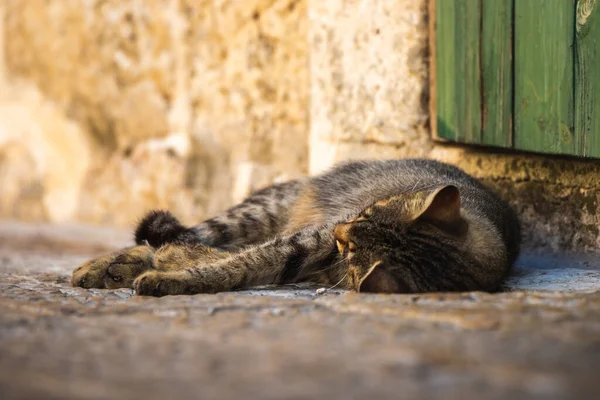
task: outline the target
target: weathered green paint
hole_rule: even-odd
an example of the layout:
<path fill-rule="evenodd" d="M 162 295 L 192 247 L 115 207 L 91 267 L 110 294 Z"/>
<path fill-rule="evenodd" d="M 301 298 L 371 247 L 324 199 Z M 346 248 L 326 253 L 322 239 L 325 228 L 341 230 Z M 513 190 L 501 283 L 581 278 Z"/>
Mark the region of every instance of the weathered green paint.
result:
<path fill-rule="evenodd" d="M 507 147 L 512 147 L 512 117 L 513 97 L 512 86 L 513 82 L 512 59 L 512 36 L 513 0 L 482 0 L 482 12 L 481 33 L 482 37 L 481 50 L 483 87 L 482 122 L 482 144 Z"/>
<path fill-rule="evenodd" d="M 456 140 L 456 122 L 457 114 L 455 96 L 455 83 L 456 79 L 455 60 L 455 26 L 454 22 L 455 18 L 455 0 L 444 1 L 442 0 L 431 0 L 435 1 L 436 13 L 436 48 L 437 94 L 437 124 L 438 128 L 437 135 L 438 137 L 450 140 Z"/>
<path fill-rule="evenodd" d="M 580 0 L 577 2 L 576 15 L 575 90 L 575 142 L 577 154 L 595 157 L 600 157 L 600 0 Z"/>
<path fill-rule="evenodd" d="M 437 41 L 436 46 L 437 92 L 438 100 L 437 107 L 438 137 L 470 143 L 479 143 L 481 138 L 480 85 L 479 51 L 480 47 L 480 0 L 436 0 L 436 35 Z"/>
<path fill-rule="evenodd" d="M 481 4 L 480 0 L 455 0 L 456 13 L 455 18 L 455 28 L 456 32 L 455 41 L 456 63 L 455 69 L 457 73 L 455 84 L 457 111 L 456 136 L 459 141 L 467 143 L 481 143 L 481 81 L 480 50 Z"/>
<path fill-rule="evenodd" d="M 546 153 L 568 154 L 600 158 L 600 25 L 600 0 L 431 0 L 435 5 L 436 34 L 435 38 L 436 70 L 435 106 L 438 137 L 463 143 L 483 144 Z"/>
<path fill-rule="evenodd" d="M 573 56 L 574 34 L 574 4 L 572 0 L 515 0 L 515 34 L 514 47 L 515 97 L 514 117 L 515 131 L 515 147 L 519 149 L 552 153 L 577 154 L 574 135 Z"/>

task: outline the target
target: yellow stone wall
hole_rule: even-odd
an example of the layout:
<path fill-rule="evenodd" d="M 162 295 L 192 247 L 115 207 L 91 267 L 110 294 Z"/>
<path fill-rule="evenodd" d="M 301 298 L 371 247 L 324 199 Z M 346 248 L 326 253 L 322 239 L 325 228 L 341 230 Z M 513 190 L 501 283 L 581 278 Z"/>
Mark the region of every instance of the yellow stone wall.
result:
<path fill-rule="evenodd" d="M 277 1 L 77 0 L 6 0 L 1 6 L 0 115 L 0 182 L 11 193 L 0 200 L 0 211 L 3 216 L 56 221 L 79 220 L 130 226 L 147 208 L 169 208 L 188 221 L 222 210 L 260 186 L 305 174 L 308 169 L 308 127 L 307 10 L 305 1 Z"/>

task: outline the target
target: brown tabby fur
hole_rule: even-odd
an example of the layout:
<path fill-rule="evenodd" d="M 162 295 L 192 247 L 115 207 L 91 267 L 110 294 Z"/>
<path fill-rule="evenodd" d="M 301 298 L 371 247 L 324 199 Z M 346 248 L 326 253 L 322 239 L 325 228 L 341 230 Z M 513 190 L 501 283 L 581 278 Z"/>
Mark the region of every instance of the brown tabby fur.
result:
<path fill-rule="evenodd" d="M 84 263 L 73 272 L 72 285 L 90 288 L 133 287 L 138 294 L 155 296 L 219 292 L 267 284 L 280 284 L 304 281 L 341 286 L 355 291 L 408 293 L 432 291 L 498 290 L 518 256 L 520 237 L 519 223 L 514 212 L 506 203 L 458 168 L 430 160 L 365 161 L 343 164 L 321 175 L 269 187 L 256 193 L 223 214 L 188 229 L 167 212 L 155 211 L 145 217 L 136 230 L 136 246 Z"/>

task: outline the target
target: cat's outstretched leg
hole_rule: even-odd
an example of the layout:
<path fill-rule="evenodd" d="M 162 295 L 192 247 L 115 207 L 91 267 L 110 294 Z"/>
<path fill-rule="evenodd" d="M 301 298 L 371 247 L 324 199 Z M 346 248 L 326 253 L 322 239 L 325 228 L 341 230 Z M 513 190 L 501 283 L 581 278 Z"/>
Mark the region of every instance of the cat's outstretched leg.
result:
<path fill-rule="evenodd" d="M 179 265 L 187 264 L 187 269 L 169 270 L 162 268 L 145 272 L 135 280 L 134 285 L 137 294 L 158 296 L 184 294 L 213 293 L 267 284 L 278 284 L 295 282 L 306 279 L 309 274 L 320 274 L 319 280 L 323 283 L 330 283 L 338 281 L 344 276 L 345 271 L 339 268 L 326 269 L 328 266 L 335 265 L 338 255 L 333 234 L 333 226 L 328 225 L 317 228 L 311 228 L 288 236 L 276 238 L 269 241 L 232 254 L 221 253 L 223 257 L 210 262 L 204 262 L 196 260 L 185 261 L 179 258 Z"/>
<path fill-rule="evenodd" d="M 169 244 L 157 249 L 144 245 L 126 248 L 110 254 L 90 260 L 76 268 L 72 275 L 71 282 L 73 286 L 88 288 L 105 288 L 109 289 L 124 288 L 133 288 L 133 283 L 136 278 L 146 271 L 155 270 L 166 272 L 186 269 L 199 263 L 211 263 L 231 255 L 230 253 L 219 251 L 213 248 L 197 245 L 188 245 L 188 246 Z"/>
<path fill-rule="evenodd" d="M 231 208 L 225 212 L 194 227 L 186 227 L 168 212 L 164 211 L 154 211 L 148 214 L 139 224 L 135 233 L 135 240 L 138 245 L 146 243 L 156 248 L 168 243 L 187 245 L 193 245 L 198 244 L 227 249 L 238 249 L 244 246 L 263 242 L 274 237 L 282 231 L 288 220 L 291 206 L 295 202 L 304 186 L 304 181 L 293 181 L 275 185 L 259 191 L 253 194 L 241 203 Z"/>

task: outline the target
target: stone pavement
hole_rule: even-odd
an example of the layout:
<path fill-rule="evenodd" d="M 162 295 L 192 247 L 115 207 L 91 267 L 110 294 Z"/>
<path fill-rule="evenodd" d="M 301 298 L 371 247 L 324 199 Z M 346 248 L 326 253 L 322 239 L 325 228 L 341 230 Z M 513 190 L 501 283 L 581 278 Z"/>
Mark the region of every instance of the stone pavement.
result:
<path fill-rule="evenodd" d="M 7 222 L 0 224 L 0 399 L 189 399 L 310 399 L 486 398 L 495 399 L 523 398 L 600 399 L 600 270 L 593 260 L 584 260 L 567 270 L 537 257 L 529 257 L 508 284 L 515 291 L 496 294 L 475 293 L 412 295 L 361 295 L 333 290 L 318 296 L 314 289 L 293 286 L 223 294 L 153 298 L 134 297 L 131 290 L 88 290 L 69 287 L 70 269 L 83 260 L 127 243 L 128 234 L 107 229 L 73 226 L 39 227 Z M 515 290 L 529 288 L 561 288 L 563 292 Z"/>

